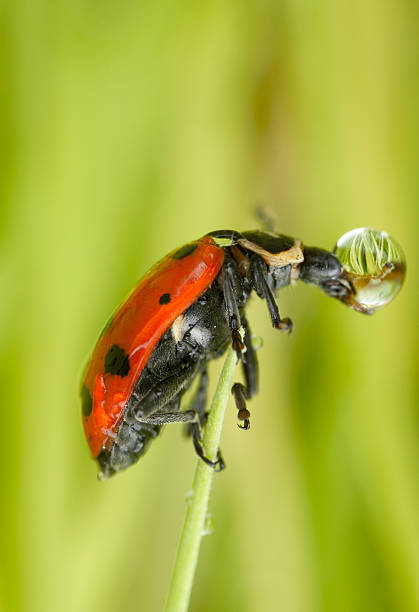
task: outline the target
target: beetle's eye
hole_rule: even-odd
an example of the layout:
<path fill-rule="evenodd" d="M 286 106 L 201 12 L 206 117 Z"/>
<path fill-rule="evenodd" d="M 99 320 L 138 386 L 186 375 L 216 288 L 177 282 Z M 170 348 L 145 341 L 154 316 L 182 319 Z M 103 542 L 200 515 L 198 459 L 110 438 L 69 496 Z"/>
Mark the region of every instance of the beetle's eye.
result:
<path fill-rule="evenodd" d="M 337 281 L 328 281 L 323 284 L 324 291 L 331 297 L 342 297 L 348 294 L 349 288 L 345 285 Z"/>
<path fill-rule="evenodd" d="M 399 244 L 385 232 L 366 228 L 358 228 L 343 235 L 337 242 L 334 252 L 347 274 L 348 279 L 354 289 L 354 301 L 362 307 L 372 311 L 383 306 L 392 301 L 399 291 L 403 283 L 406 267 L 405 256 Z"/>

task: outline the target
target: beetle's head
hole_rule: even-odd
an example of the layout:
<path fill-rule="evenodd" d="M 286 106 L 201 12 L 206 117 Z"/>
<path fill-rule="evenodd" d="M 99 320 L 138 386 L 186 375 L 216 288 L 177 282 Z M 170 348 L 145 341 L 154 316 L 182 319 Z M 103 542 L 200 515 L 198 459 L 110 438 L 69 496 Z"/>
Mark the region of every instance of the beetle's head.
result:
<path fill-rule="evenodd" d="M 316 284 L 329 295 L 338 299 L 356 311 L 366 314 L 372 314 L 378 309 L 392 301 L 399 291 L 404 281 L 406 266 L 404 254 L 399 244 L 385 232 L 364 228 L 358 228 L 345 234 L 338 240 L 333 253 L 312 247 L 305 247 L 304 252 L 304 261 L 300 266 L 300 272 L 299 277 L 306 282 Z"/>

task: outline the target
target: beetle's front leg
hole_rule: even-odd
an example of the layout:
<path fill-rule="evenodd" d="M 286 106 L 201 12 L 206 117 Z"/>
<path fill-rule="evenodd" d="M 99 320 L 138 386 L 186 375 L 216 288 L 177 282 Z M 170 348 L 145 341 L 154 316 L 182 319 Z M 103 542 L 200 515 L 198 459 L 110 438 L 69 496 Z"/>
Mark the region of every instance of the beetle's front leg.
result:
<path fill-rule="evenodd" d="M 293 328 L 293 324 L 290 318 L 281 318 L 279 312 L 274 295 L 268 284 L 267 276 L 266 263 L 257 255 L 252 257 L 251 264 L 251 272 L 254 284 L 254 287 L 258 295 L 266 300 L 273 327 L 274 327 L 282 331 L 287 331 L 291 333 Z"/>

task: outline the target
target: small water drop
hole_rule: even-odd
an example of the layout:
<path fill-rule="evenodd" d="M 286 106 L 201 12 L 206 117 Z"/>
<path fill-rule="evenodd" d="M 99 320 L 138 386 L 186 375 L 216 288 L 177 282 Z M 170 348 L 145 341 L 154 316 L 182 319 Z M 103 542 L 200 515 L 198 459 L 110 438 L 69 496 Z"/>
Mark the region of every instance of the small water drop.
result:
<path fill-rule="evenodd" d="M 355 290 L 354 301 L 362 307 L 372 312 L 391 302 L 400 290 L 404 280 L 406 269 L 406 260 L 402 249 L 398 243 L 384 231 L 379 231 L 368 228 L 357 228 L 346 233 L 337 242 L 334 252 L 347 274 L 348 279 Z"/>

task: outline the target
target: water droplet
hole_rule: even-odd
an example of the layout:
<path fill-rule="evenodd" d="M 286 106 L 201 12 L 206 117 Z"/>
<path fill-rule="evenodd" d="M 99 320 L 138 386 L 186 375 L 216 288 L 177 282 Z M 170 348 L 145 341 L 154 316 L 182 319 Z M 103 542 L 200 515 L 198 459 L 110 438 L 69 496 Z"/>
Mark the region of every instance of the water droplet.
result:
<path fill-rule="evenodd" d="M 347 274 L 348 279 L 354 288 L 355 292 L 353 297 L 356 304 L 372 312 L 392 301 L 399 291 L 403 283 L 406 269 L 406 260 L 402 249 L 398 243 L 385 232 L 367 228 L 357 228 L 343 235 L 337 242 L 334 252 Z"/>

